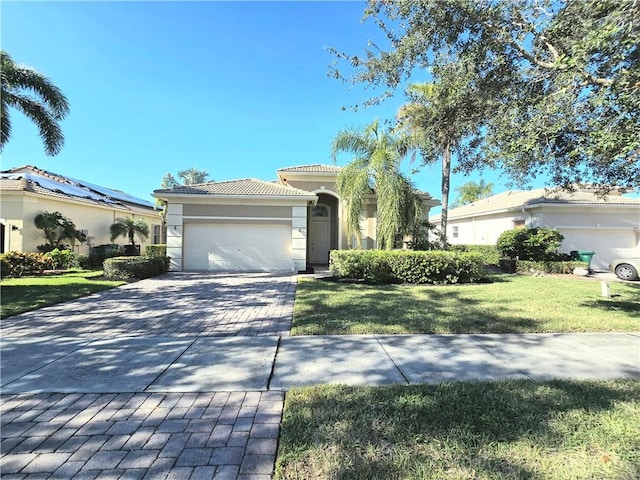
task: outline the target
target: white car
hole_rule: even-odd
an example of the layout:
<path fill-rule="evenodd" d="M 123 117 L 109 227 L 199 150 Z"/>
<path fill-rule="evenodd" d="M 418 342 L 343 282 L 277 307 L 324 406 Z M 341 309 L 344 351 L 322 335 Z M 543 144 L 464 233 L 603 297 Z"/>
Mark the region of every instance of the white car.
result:
<path fill-rule="evenodd" d="M 614 272 L 619 279 L 626 280 L 634 280 L 638 279 L 638 272 L 640 272 L 640 258 L 620 258 L 622 259 L 617 259 L 612 262 L 609 267 L 610 271 Z"/>

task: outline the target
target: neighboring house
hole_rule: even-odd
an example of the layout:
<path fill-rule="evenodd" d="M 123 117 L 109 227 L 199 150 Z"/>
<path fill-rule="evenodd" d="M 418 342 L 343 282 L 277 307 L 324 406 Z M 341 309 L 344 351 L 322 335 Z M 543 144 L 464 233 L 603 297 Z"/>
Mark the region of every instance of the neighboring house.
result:
<path fill-rule="evenodd" d="M 277 170 L 278 180 L 270 182 L 254 179 L 243 179 L 155 190 L 154 196 L 167 202 L 167 253 L 172 263 L 171 270 L 250 271 L 304 271 L 308 264 L 328 264 L 329 250 L 352 248 L 355 240 L 347 237 L 344 206 L 336 191 L 336 177 L 342 168 L 329 165 L 306 165 Z M 366 216 L 362 220 L 362 248 L 376 247 L 376 203 L 373 195 L 366 208 Z M 426 210 L 440 203 L 426 194 L 422 194 Z"/>
<path fill-rule="evenodd" d="M 614 258 L 633 256 L 640 257 L 640 199 L 624 197 L 616 192 L 600 198 L 593 190 L 581 189 L 572 194 L 561 189 L 543 189 L 527 191 L 508 191 L 450 210 L 448 215 L 447 238 L 450 244 L 495 244 L 501 233 L 514 228 L 525 228 L 542 227 L 556 229 L 565 237 L 560 251 L 566 253 L 575 250 L 592 251 L 596 253 L 591 263 L 592 268 L 605 270 Z M 432 217 L 430 221 L 438 225 L 441 219 L 440 215 Z"/>
<path fill-rule="evenodd" d="M 162 219 L 159 211 L 153 203 L 130 196 L 126 193 L 55 174 L 32 166 L 26 166 L 0 172 L 0 189 L 1 251 L 37 252 L 37 246 L 46 243 L 43 232 L 34 226 L 34 218 L 40 213 L 57 211 L 74 222 L 77 228 L 87 234 L 87 242 L 81 243 L 75 241 L 74 248 L 75 253 L 89 253 L 92 246 L 105 244 L 116 243 L 123 245 L 129 243 L 128 238 L 121 237 L 112 242 L 110 238 L 110 227 L 118 217 L 130 217 L 143 219 L 149 226 L 150 236 L 142 246 L 142 252 L 147 244 L 160 243 Z"/>

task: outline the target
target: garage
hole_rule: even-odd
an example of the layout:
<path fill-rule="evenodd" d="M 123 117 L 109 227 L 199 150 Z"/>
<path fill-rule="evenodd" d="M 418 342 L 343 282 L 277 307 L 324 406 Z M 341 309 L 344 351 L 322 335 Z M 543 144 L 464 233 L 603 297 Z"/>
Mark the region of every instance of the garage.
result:
<path fill-rule="evenodd" d="M 580 230 L 574 230 L 566 228 L 559 229 L 565 238 L 562 245 L 561 251 L 568 252 L 573 250 L 594 251 L 595 254 L 591 263 L 591 267 L 596 270 L 607 270 L 609 265 L 614 259 L 627 257 L 637 255 L 637 244 L 636 235 L 633 231 L 627 230 L 626 231 L 604 228 L 600 229 Z"/>
<path fill-rule="evenodd" d="M 294 267 L 291 245 L 291 223 L 225 223 L 210 222 L 206 223 L 184 223 L 184 271 L 292 271 Z"/>

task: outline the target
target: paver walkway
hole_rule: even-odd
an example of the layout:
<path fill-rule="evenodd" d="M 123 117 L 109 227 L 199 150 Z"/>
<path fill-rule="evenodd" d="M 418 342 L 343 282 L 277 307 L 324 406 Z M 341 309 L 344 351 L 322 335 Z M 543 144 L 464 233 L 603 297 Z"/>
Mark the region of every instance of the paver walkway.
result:
<path fill-rule="evenodd" d="M 213 275 L 178 273 L 138 282 L 73 301 L 12 317 L 2 322 L 0 470 L 3 479 L 209 479 L 267 480 L 273 471 L 284 398 L 282 391 L 266 391 L 279 340 L 289 335 L 296 287 L 296 276 L 267 274 Z"/>

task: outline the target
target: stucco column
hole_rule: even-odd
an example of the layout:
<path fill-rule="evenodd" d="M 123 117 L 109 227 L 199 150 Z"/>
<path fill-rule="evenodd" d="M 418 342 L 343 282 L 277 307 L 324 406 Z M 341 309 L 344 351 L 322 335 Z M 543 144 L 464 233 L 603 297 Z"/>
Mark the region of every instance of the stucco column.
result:
<path fill-rule="evenodd" d="M 170 257 L 170 271 L 182 271 L 183 267 L 183 205 L 169 203 L 167 213 L 167 256 Z"/>
<path fill-rule="evenodd" d="M 292 207 L 292 228 L 291 239 L 292 257 L 295 271 L 306 270 L 307 252 L 307 205 L 304 206 L 296 206 Z"/>

